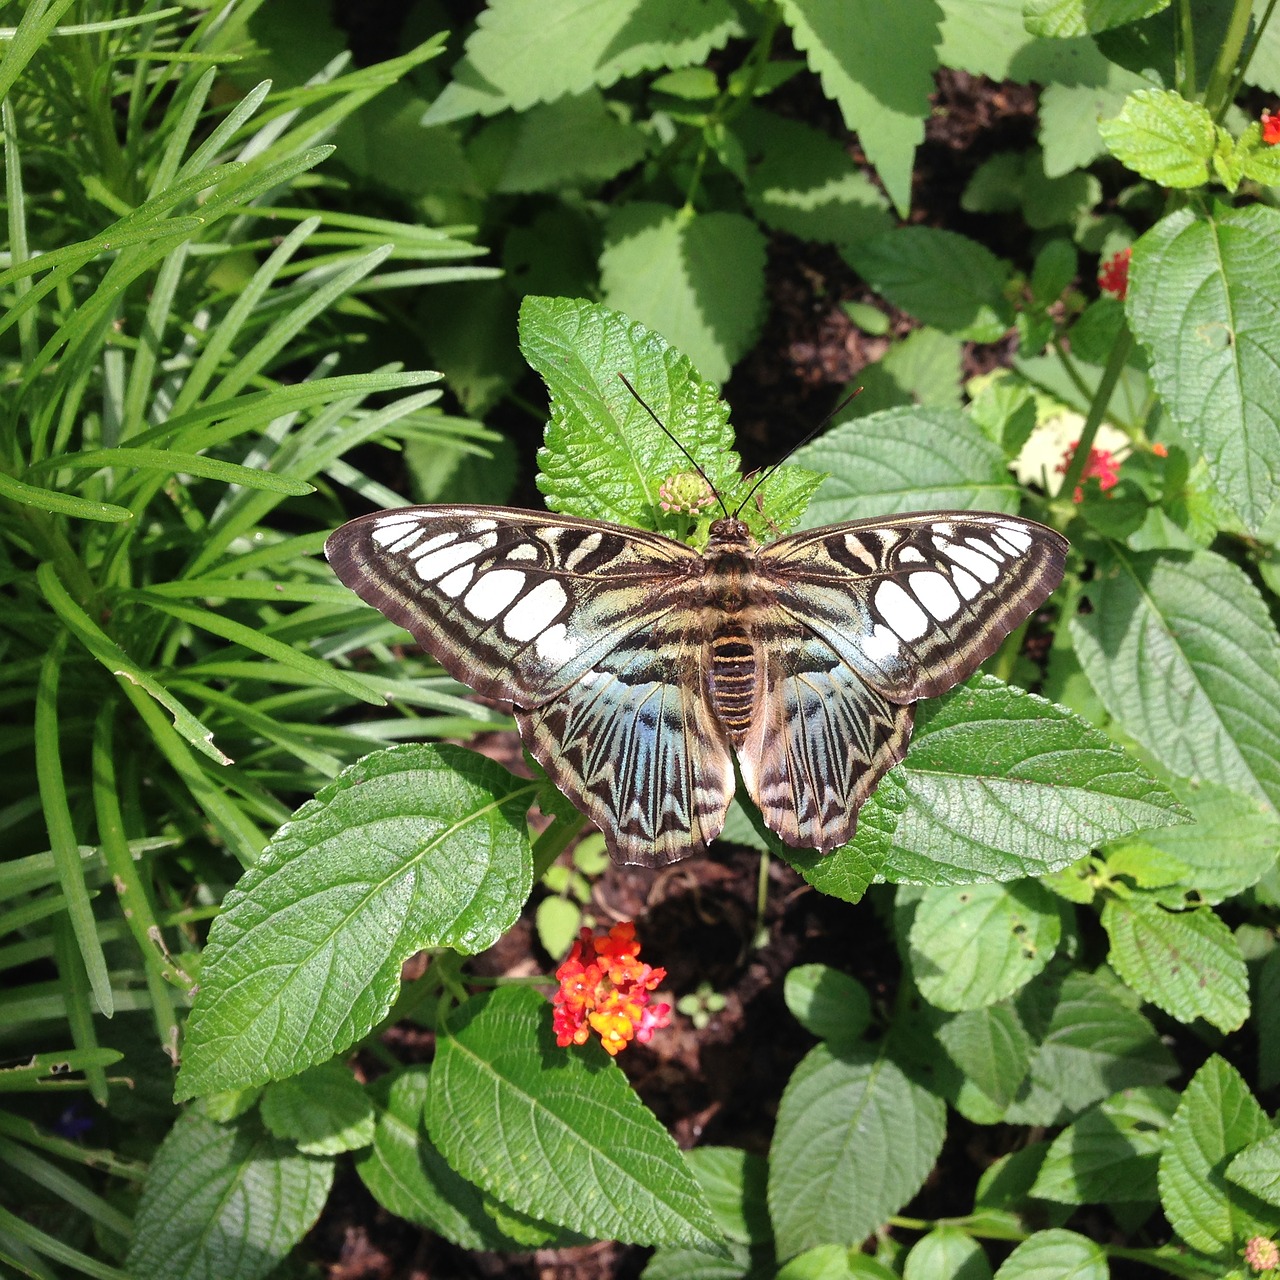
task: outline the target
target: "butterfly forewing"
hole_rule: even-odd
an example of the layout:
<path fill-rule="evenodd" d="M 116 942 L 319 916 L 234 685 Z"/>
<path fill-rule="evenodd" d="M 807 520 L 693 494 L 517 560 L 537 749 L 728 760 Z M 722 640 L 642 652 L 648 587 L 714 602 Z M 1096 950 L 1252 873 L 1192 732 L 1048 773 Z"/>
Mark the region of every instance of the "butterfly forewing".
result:
<path fill-rule="evenodd" d="M 717 521 L 705 555 L 660 535 L 600 522 L 497 507 L 413 507 L 362 517 L 332 534 L 325 551 L 342 581 L 414 635 L 453 676 L 514 708 L 523 740 L 560 788 L 601 828 L 615 860 L 657 866 L 701 850 L 720 832 L 733 790 L 732 751 L 768 826 L 793 845 L 829 850 L 853 837 L 858 809 L 882 776 L 907 750 L 914 700 L 938 694 L 968 676 L 1051 592 L 1062 576 L 1067 541 L 1043 526 L 1008 516 L 966 512 L 930 513 L 828 526 L 757 548 L 736 519 Z"/>

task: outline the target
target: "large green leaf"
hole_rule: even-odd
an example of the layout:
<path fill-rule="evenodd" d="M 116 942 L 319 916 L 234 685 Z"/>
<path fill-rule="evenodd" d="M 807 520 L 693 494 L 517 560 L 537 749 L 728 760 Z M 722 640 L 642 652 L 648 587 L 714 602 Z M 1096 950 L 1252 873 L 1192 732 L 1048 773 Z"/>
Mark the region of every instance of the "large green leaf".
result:
<path fill-rule="evenodd" d="M 1280 806 L 1280 641 L 1262 598 L 1241 569 L 1210 551 L 1132 553 L 1117 547 L 1087 589 L 1093 612 L 1072 618 L 1072 637 L 1083 668 L 1112 716 L 1173 774 L 1218 783 Z"/>
<path fill-rule="evenodd" d="M 1134 247 L 1127 304 L 1132 329 L 1151 357 L 1151 376 L 1167 410 L 1187 437 L 1205 453 L 1216 486 L 1251 530 L 1257 531 L 1280 495 L 1280 367 L 1275 358 L 1276 315 L 1280 308 L 1280 267 L 1273 249 L 1280 236 L 1280 213 L 1259 203 L 1242 208 L 1200 215 L 1188 208 L 1166 217 L 1144 234 Z"/>

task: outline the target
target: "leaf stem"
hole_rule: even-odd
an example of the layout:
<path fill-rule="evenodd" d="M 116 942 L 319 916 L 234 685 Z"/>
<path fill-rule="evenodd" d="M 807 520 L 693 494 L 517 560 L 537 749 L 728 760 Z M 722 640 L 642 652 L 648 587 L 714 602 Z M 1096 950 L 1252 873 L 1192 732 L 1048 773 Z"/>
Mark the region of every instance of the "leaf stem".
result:
<path fill-rule="evenodd" d="M 1069 462 L 1059 493 L 1071 496 L 1081 481 L 1098 430 L 1106 415 L 1107 408 L 1133 346 L 1132 334 L 1126 326 L 1117 338 L 1096 390 L 1078 443 Z"/>

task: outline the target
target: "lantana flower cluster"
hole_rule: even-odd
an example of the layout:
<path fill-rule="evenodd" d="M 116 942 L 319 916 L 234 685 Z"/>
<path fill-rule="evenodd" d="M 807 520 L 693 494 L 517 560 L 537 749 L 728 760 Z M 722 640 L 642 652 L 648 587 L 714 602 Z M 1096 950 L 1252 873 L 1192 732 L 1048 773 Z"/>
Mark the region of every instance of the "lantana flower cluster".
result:
<path fill-rule="evenodd" d="M 1090 449 L 1089 457 L 1084 467 L 1081 477 L 1082 481 L 1093 478 L 1098 480 L 1100 490 L 1104 492 L 1118 485 L 1120 460 L 1111 451 L 1094 447 Z M 1080 441 L 1076 440 L 1071 443 L 1056 470 L 1061 474 L 1065 474 L 1068 470 Z M 1083 500 L 1083 485 L 1076 485 L 1073 495 L 1073 501 L 1078 504 Z"/>
<path fill-rule="evenodd" d="M 651 1039 L 654 1031 L 670 1024 L 671 1008 L 667 1003 L 650 1004 L 650 994 L 666 979 L 666 971 L 638 961 L 640 945 L 635 938 L 635 925 L 628 921 L 615 924 L 606 935 L 598 938 L 584 926 L 568 957 L 555 972 L 560 987 L 554 997 L 553 1024 L 559 1046 L 585 1043 L 594 1029 L 607 1052 L 614 1056 L 633 1040 L 643 1043 Z"/>
<path fill-rule="evenodd" d="M 1132 252 L 1131 248 L 1127 247 L 1113 255 L 1101 264 L 1098 274 L 1098 283 L 1101 290 L 1111 294 L 1119 300 L 1124 301 L 1127 295 L 1129 269 Z"/>
<path fill-rule="evenodd" d="M 663 512 L 684 514 L 696 517 L 715 504 L 715 496 L 704 477 L 695 472 L 680 472 L 667 477 L 659 487 L 659 506 Z"/>

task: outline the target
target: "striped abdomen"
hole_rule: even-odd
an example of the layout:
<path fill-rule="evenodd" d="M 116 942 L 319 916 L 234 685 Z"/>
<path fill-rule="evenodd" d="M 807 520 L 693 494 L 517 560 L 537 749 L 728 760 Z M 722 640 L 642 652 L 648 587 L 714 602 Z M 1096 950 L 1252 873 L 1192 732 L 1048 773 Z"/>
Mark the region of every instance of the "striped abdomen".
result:
<path fill-rule="evenodd" d="M 731 620 L 715 632 L 710 643 L 710 677 L 711 699 L 718 717 L 735 745 L 739 744 L 749 728 L 756 696 L 756 666 L 754 649 L 745 632 Z"/>

